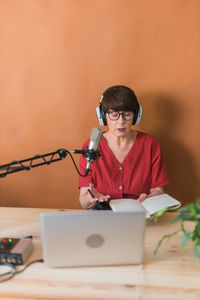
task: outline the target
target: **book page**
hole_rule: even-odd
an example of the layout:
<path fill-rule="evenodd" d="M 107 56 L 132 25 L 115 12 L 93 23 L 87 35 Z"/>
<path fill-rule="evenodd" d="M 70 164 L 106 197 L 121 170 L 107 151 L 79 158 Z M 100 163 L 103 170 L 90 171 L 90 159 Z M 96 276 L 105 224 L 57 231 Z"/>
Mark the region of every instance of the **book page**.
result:
<path fill-rule="evenodd" d="M 172 197 L 167 194 L 164 194 L 160 195 L 152 197 L 146 199 L 141 203 L 144 207 L 149 213 L 151 215 L 155 213 L 165 207 L 167 208 L 170 207 L 170 208 L 174 207 L 174 209 L 179 207 L 181 204 L 179 201 Z"/>
<path fill-rule="evenodd" d="M 111 200 L 109 204 L 114 212 L 121 212 L 138 211 L 144 211 L 145 209 L 141 203 L 136 200 L 132 199 L 113 199 L 115 200 Z"/>

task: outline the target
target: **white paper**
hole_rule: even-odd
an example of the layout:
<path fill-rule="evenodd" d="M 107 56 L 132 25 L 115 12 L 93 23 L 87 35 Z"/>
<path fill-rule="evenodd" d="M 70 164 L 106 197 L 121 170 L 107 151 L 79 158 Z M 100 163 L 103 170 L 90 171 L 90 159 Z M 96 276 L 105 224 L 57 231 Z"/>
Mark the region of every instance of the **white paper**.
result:
<path fill-rule="evenodd" d="M 167 208 L 170 207 L 178 208 L 181 204 L 179 201 L 172 197 L 167 194 L 164 194 L 156 196 L 145 199 L 143 202 L 138 202 L 137 200 L 131 199 L 114 199 L 110 201 L 110 205 L 113 211 L 116 212 L 136 211 L 140 211 L 145 209 L 146 213 L 146 218 L 148 218 L 156 212 L 160 210 L 165 207 Z"/>
<path fill-rule="evenodd" d="M 165 207 L 167 207 L 165 208 L 172 207 L 177 208 L 182 204 L 174 198 L 170 196 L 167 194 L 163 194 L 161 195 L 160 195 L 148 198 L 143 201 L 142 204 L 144 207 L 149 213 L 151 215 Z"/>

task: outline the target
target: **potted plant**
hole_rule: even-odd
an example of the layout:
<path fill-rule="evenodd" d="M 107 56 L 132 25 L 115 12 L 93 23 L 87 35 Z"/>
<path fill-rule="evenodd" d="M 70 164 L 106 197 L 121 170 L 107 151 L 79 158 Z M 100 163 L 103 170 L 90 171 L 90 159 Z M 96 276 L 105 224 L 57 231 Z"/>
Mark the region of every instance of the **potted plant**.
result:
<path fill-rule="evenodd" d="M 200 252 L 199 254 L 200 248 L 200 198 L 198 198 L 193 202 L 188 204 L 177 210 L 178 214 L 169 224 L 173 224 L 177 222 L 180 222 L 180 229 L 177 230 L 172 233 L 164 235 L 158 243 L 154 251 L 154 256 L 157 253 L 163 241 L 176 235 L 177 233 L 182 232 L 183 235 L 181 243 L 182 248 L 184 248 L 188 241 L 191 240 L 194 244 L 193 250 L 195 259 L 198 260 L 200 259 Z M 184 224 L 185 221 L 189 221 L 194 222 L 194 229 L 191 231 L 186 230 Z M 155 218 L 154 216 L 155 221 L 165 212 L 170 210 L 171 209 L 164 208 L 155 214 Z"/>

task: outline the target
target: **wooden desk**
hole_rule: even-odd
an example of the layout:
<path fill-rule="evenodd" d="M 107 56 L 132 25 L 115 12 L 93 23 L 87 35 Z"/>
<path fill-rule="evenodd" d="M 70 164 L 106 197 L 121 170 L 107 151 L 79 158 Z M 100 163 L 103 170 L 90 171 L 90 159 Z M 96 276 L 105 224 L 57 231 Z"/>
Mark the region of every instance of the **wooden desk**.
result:
<path fill-rule="evenodd" d="M 200 262 L 196 262 L 193 257 L 192 246 L 192 242 L 187 245 L 185 249 L 180 249 L 181 235 L 173 238 L 165 242 L 155 258 L 153 255 L 153 251 L 158 241 L 163 234 L 174 231 L 178 225 L 166 225 L 175 215 L 171 213 L 167 213 L 156 223 L 152 220 L 147 222 L 145 242 L 145 257 L 143 268 L 139 266 L 125 266 L 74 268 L 66 268 L 54 269 L 48 268 L 42 263 L 37 263 L 32 265 L 24 271 L 9 281 L 0 284 L 0 299 L 12 300 L 21 299 L 27 300 L 50 299 L 75 299 L 73 300 L 93 299 L 97 300 L 102 299 L 113 300 L 120 299 L 165 300 L 173 299 L 190 300 L 200 299 Z M 42 258 L 40 236 L 39 216 L 41 212 L 57 211 L 50 209 L 10 208 L 0 208 L 0 235 L 2 236 L 21 238 L 29 235 L 33 235 L 34 249 L 29 261 Z M 6 267 L 0 266 L 1 269 Z"/>

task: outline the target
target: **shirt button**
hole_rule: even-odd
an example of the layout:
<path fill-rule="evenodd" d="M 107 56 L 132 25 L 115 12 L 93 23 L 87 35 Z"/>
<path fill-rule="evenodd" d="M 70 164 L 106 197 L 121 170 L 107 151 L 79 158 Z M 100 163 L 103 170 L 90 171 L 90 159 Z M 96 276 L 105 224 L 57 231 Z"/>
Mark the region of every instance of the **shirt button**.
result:
<path fill-rule="evenodd" d="M 120 190 L 124 187 L 120 185 L 119 188 Z"/>
<path fill-rule="evenodd" d="M 122 165 L 120 168 L 119 166 L 119 170 L 122 170 L 123 169 Z"/>

